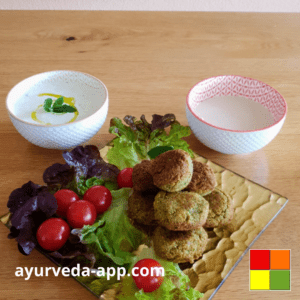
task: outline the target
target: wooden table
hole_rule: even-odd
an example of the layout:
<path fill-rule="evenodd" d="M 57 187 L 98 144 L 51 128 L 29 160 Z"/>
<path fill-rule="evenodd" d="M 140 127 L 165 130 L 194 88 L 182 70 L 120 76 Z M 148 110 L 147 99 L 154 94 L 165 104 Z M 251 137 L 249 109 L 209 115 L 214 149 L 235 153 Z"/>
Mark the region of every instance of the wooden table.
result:
<path fill-rule="evenodd" d="M 174 113 L 183 125 L 187 125 L 185 110 L 185 98 L 190 88 L 200 80 L 216 75 L 235 74 L 255 78 L 267 83 L 277 89 L 285 98 L 288 104 L 288 117 L 279 135 L 263 149 L 249 155 L 223 155 L 207 148 L 192 136 L 189 140 L 195 151 L 213 161 L 290 199 L 285 209 L 261 236 L 252 248 L 261 249 L 291 249 L 291 262 L 292 276 L 290 292 L 249 292 L 249 252 L 242 260 L 213 299 L 249 300 L 247 299 L 300 299 L 300 281 L 299 228 L 300 224 L 298 199 L 300 182 L 300 137 L 300 106 L 299 102 L 300 86 L 300 37 L 299 33 L 300 21 L 299 14 L 153 12 L 124 12 L 0 11 L 0 107 L 1 125 L 0 129 L 1 143 L 1 185 L 0 216 L 7 212 L 6 202 L 11 191 L 29 180 L 42 184 L 42 176 L 44 169 L 55 162 L 63 162 L 61 151 L 43 149 L 31 144 L 18 134 L 10 121 L 5 108 L 5 98 L 10 89 L 21 80 L 40 72 L 61 69 L 76 70 L 92 74 L 102 80 L 107 86 L 110 97 L 109 113 L 105 123 L 99 132 L 90 142 L 100 146 L 105 144 L 111 137 L 108 132 L 110 118 L 117 116 L 121 118 L 128 114 L 139 117 L 144 113 L 149 120 L 152 114 Z M 18 252 L 15 241 L 7 239 L 8 230 L 2 224 L 0 231 L 1 270 L 0 275 L 0 299 L 95 299 L 92 295 L 71 278 L 49 276 L 40 278 L 34 277 L 27 281 L 14 275 L 17 267 L 37 267 L 54 265 L 35 250 L 28 258 Z"/>

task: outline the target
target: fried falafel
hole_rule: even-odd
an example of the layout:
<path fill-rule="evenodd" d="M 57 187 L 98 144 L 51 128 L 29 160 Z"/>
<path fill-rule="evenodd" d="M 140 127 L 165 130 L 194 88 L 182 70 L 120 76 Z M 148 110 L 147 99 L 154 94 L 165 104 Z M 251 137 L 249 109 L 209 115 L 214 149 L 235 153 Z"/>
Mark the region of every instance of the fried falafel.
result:
<path fill-rule="evenodd" d="M 158 188 L 154 185 L 153 180 L 153 178 L 150 172 L 151 168 L 152 161 L 148 160 L 143 160 L 142 162 L 138 164 L 133 167 L 132 178 L 133 186 L 134 190 L 142 192 L 147 191 L 158 191 Z"/>
<path fill-rule="evenodd" d="M 209 204 L 203 197 L 196 193 L 192 192 L 178 192 L 170 193 L 162 191 L 155 196 L 154 207 L 155 218 L 160 225 L 165 227 L 170 230 L 177 231 L 187 231 L 191 230 L 198 229 L 204 225 L 206 221 L 208 214 L 209 208 Z"/>
<path fill-rule="evenodd" d="M 207 219 L 205 225 L 203 226 L 209 228 L 216 227 L 221 227 L 228 224 L 231 220 L 232 220 L 234 212 L 233 201 L 231 197 L 227 194 L 221 190 L 217 188 L 215 188 L 215 190 L 211 193 L 205 196 L 204 198 L 208 201 L 209 205 L 209 211 Z"/>
<path fill-rule="evenodd" d="M 157 225 L 148 225 L 142 224 L 137 221 L 133 219 L 129 218 L 130 223 L 136 228 L 141 231 L 145 234 L 150 237 L 153 235 L 155 228 L 156 230 Z"/>
<path fill-rule="evenodd" d="M 211 167 L 199 161 L 193 160 L 193 173 L 192 178 L 189 184 L 186 188 L 187 191 L 200 193 L 199 194 L 202 196 L 207 195 L 213 191 L 217 184 L 215 176 L 213 171 Z"/>
<path fill-rule="evenodd" d="M 189 154 L 181 149 L 167 151 L 154 158 L 151 165 L 151 172 L 153 179 L 153 184 L 162 190 L 170 192 L 176 192 L 182 190 L 187 187 L 191 180 L 193 172 L 193 163 L 191 158 Z"/>
<path fill-rule="evenodd" d="M 156 193 L 140 192 L 134 191 L 130 197 L 128 199 L 128 217 L 133 220 L 141 224 L 146 225 L 156 225 L 155 217 L 154 213 L 154 209 L 153 205 Z"/>
<path fill-rule="evenodd" d="M 168 229 L 159 226 L 155 230 L 153 236 L 153 243 L 154 249 L 156 254 L 162 258 L 177 263 L 181 263 L 188 262 L 193 263 L 197 259 L 202 256 L 207 244 L 208 238 L 206 231 L 202 227 L 199 229 L 191 231 L 169 231 Z"/>

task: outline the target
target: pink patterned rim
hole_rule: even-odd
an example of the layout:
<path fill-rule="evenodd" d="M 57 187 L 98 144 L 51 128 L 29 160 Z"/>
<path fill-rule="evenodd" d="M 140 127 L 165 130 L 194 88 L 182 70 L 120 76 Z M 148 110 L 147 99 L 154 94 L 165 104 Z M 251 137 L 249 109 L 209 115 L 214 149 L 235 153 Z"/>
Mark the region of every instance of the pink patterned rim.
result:
<path fill-rule="evenodd" d="M 234 75 L 225 75 L 223 76 L 218 76 L 209 78 L 197 83 L 189 92 L 186 99 L 186 104 L 189 110 L 194 116 L 196 118 L 203 123 L 215 128 L 226 131 L 239 132 L 251 132 L 260 131 L 272 127 L 280 122 L 287 115 L 287 103 L 280 93 L 270 86 L 258 80 L 246 77 Z M 274 123 L 267 127 L 254 130 L 237 130 L 227 129 L 210 124 L 200 118 L 194 111 L 195 108 L 199 102 L 218 96 L 240 96 L 245 97 L 261 104 L 270 111 L 274 118 Z"/>

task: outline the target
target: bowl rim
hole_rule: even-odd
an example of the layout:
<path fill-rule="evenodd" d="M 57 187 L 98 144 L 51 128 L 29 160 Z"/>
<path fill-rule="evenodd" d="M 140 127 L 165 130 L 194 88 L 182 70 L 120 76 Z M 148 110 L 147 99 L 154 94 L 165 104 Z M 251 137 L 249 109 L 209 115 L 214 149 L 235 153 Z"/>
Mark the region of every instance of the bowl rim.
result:
<path fill-rule="evenodd" d="M 108 91 L 106 86 L 101 80 L 94 76 L 84 72 L 71 70 L 51 70 L 53 71 L 48 71 L 35 74 L 24 79 L 20 81 L 11 88 L 6 97 L 6 108 L 9 114 L 10 115 L 22 123 L 27 124 L 31 126 L 34 126 L 44 128 L 48 128 L 61 127 L 75 125 L 73 124 L 79 123 L 91 117 L 96 114 L 99 110 L 101 110 L 108 101 L 109 100 L 108 95 Z M 91 114 L 81 119 L 76 121 L 76 120 L 70 123 L 58 124 L 51 125 L 41 124 L 37 124 L 22 120 L 22 119 L 18 117 L 9 109 L 8 104 L 9 95 L 16 86 L 20 84 L 24 81 L 33 77 L 38 76 L 45 74 L 50 74 L 57 72 L 65 72 L 76 73 L 84 75 L 89 77 L 99 82 L 104 87 L 105 91 L 105 100 L 101 106 L 101 107 Z"/>
<path fill-rule="evenodd" d="M 268 129 L 276 125 L 284 120 L 287 114 L 287 104 L 284 98 L 276 89 L 269 85 L 259 80 L 249 77 L 247 77 L 239 75 L 220 75 L 216 76 L 213 76 L 202 80 L 195 84 L 189 91 L 186 97 L 186 105 L 188 109 L 196 119 L 205 124 L 209 126 L 223 131 L 232 132 L 244 133 L 251 132 L 256 132 Z M 220 78 L 218 77 L 237 77 L 255 81 L 263 84 L 269 87 L 273 90 L 280 96 L 283 101 L 284 107 L 284 113 L 282 117 L 276 122 L 269 126 L 253 130 L 240 130 L 228 129 L 217 126 L 207 122 L 200 118 L 195 113 L 191 108 L 190 104 L 189 103 L 189 98 L 192 91 L 197 85 L 201 83 L 210 79 L 216 78 Z"/>

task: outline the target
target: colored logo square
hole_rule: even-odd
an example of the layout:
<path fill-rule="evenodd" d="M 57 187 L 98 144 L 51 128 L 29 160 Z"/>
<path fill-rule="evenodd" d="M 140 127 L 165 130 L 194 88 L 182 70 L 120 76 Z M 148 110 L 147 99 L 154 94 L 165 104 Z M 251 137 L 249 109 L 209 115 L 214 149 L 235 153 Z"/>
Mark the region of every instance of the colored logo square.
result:
<path fill-rule="evenodd" d="M 273 270 L 289 270 L 290 268 L 290 250 L 271 250 L 270 257 L 270 268 Z"/>
<path fill-rule="evenodd" d="M 270 288 L 270 271 L 268 270 L 250 270 L 250 290 L 269 290 Z"/>
<path fill-rule="evenodd" d="M 270 289 L 273 290 L 290 290 L 290 270 L 271 270 L 270 273 Z"/>
<path fill-rule="evenodd" d="M 284 290 L 288 291 L 291 290 L 291 275 L 290 271 L 291 265 L 291 250 L 254 250 L 250 249 L 250 273 L 249 277 L 250 281 L 250 290 L 270 290 L 275 291 Z"/>
<path fill-rule="evenodd" d="M 270 250 L 252 250 L 251 248 L 250 253 L 250 270 L 269 270 L 270 268 Z"/>

